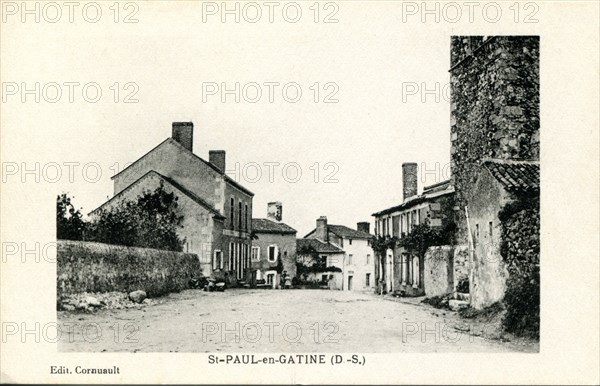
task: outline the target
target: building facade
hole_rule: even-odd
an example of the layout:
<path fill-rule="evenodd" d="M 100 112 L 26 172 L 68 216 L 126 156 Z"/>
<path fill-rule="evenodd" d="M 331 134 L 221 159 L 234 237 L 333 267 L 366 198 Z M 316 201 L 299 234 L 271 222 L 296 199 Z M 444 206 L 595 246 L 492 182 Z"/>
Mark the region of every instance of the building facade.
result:
<path fill-rule="evenodd" d="M 481 309 L 502 300 L 506 291 L 506 283 L 509 275 L 508 268 L 501 254 L 501 245 L 506 245 L 508 252 L 516 245 L 523 255 L 535 265 L 539 267 L 539 163 L 535 161 L 491 160 L 483 161 L 468 202 L 469 227 L 473 236 L 471 241 L 472 247 L 472 268 L 470 278 L 470 299 L 472 308 Z M 516 232 L 503 232 L 503 227 L 512 220 L 501 218 L 500 214 L 506 206 L 519 201 L 524 200 L 533 204 L 533 212 L 538 214 L 525 217 L 515 227 Z M 517 238 L 516 242 L 509 237 Z"/>
<path fill-rule="evenodd" d="M 353 229 L 342 225 L 334 225 L 328 224 L 326 216 L 321 216 L 316 223 L 316 228 L 306 235 L 304 239 L 315 239 L 325 243 L 329 243 L 344 252 L 328 260 L 331 266 L 339 268 L 341 272 L 334 274 L 337 289 L 352 291 L 368 291 L 373 289 L 375 285 L 374 269 L 375 265 L 374 254 L 371 244 L 373 237 L 370 233 L 370 224 L 367 222 L 361 222 L 357 224 L 357 229 Z"/>
<path fill-rule="evenodd" d="M 433 228 L 439 228 L 443 226 L 445 221 L 453 219 L 448 217 L 448 212 L 452 213 L 453 207 L 454 189 L 449 181 L 444 181 L 424 188 L 422 194 L 418 195 L 418 168 L 416 163 L 403 163 L 403 203 L 372 214 L 375 218 L 375 232 L 376 236 L 400 241 L 410 233 L 414 227 L 426 222 Z M 424 257 L 402 247 L 397 242 L 395 247 L 387 249 L 385 253 L 380 253 L 377 257 L 378 273 L 385 272 L 384 285 L 388 292 L 412 296 L 425 295 L 424 281 L 425 271 Z"/>
<path fill-rule="evenodd" d="M 173 192 L 177 196 L 183 218 L 182 228 L 178 232 L 180 237 L 185 238 L 184 252 L 198 254 L 202 268 L 202 274 L 223 277 L 231 284 L 246 281 L 250 265 L 252 223 L 251 218 L 253 193 L 226 175 L 225 150 L 209 151 L 209 162 L 193 153 L 193 140 L 194 130 L 192 122 L 173 122 L 171 136 L 114 176 L 114 196 L 90 214 L 92 217 L 100 211 L 112 208 L 124 201 L 133 201 L 144 191 L 154 188 L 162 184 L 168 192 Z"/>
<path fill-rule="evenodd" d="M 281 285 L 281 276 L 285 275 L 290 277 L 290 279 L 296 276 L 296 240 L 297 230 L 282 222 L 282 204 L 279 202 L 272 202 L 268 204 L 267 213 L 267 218 L 256 218 L 252 219 L 253 238 L 252 242 L 251 259 L 251 266 L 253 273 L 253 285 L 263 285 L 278 289 Z M 278 273 L 278 266 L 280 260 L 282 271 Z"/>

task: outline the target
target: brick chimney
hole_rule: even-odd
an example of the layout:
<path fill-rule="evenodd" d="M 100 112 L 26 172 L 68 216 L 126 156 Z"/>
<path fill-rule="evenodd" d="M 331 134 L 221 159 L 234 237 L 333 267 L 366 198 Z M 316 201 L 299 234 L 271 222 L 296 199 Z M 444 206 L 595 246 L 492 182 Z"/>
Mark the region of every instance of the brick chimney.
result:
<path fill-rule="evenodd" d="M 357 225 L 357 230 L 360 231 L 368 233 L 370 233 L 370 223 L 368 222 L 358 222 Z"/>
<path fill-rule="evenodd" d="M 223 150 L 210 150 L 209 153 L 209 162 L 214 165 L 221 171 L 224 173 L 226 170 L 226 152 Z"/>
<path fill-rule="evenodd" d="M 190 151 L 193 151 L 193 122 L 172 122 L 172 138 L 179 143 L 184 147 Z"/>
<path fill-rule="evenodd" d="M 267 218 L 273 221 L 280 222 L 282 219 L 282 203 L 280 202 L 270 202 L 269 204 L 268 202 L 267 214 Z"/>
<path fill-rule="evenodd" d="M 316 229 L 315 234 L 316 238 L 322 241 L 327 242 L 328 242 L 328 236 L 327 217 L 325 216 L 321 216 L 320 218 L 316 220 Z"/>
<path fill-rule="evenodd" d="M 418 182 L 417 163 L 402 163 L 403 194 L 403 200 L 417 195 Z"/>

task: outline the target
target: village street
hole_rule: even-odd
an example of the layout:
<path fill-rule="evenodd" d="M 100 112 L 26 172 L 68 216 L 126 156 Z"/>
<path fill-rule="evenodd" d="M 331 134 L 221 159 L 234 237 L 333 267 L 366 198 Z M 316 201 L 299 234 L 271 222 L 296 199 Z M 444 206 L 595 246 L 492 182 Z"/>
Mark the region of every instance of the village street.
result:
<path fill-rule="evenodd" d="M 248 290 L 230 289 L 223 293 L 188 290 L 162 298 L 158 304 L 129 309 L 111 310 L 100 310 L 94 313 L 58 312 L 58 323 L 62 331 L 58 351 L 86 352 L 204 352 L 208 353 L 237 352 L 245 353 L 310 352 L 336 353 L 341 352 L 489 352 L 538 351 L 537 345 L 519 342 L 503 342 L 490 338 L 497 326 L 461 321 L 455 312 L 437 309 L 417 303 L 413 304 L 369 294 L 321 290 Z"/>

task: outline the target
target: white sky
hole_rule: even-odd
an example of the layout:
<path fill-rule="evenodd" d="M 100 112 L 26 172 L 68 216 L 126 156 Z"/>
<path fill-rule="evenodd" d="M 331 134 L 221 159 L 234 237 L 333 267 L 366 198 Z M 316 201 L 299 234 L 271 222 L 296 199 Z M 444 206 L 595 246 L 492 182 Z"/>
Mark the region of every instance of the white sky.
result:
<path fill-rule="evenodd" d="M 499 24 L 483 23 L 470 25 L 465 14 L 461 23 L 422 23 L 413 15 L 403 24 L 401 4 L 386 2 L 338 2 L 337 24 L 313 23 L 309 3 L 302 3 L 303 17 L 297 24 L 286 23 L 276 9 L 274 23 L 268 23 L 266 14 L 257 24 L 228 22 L 223 24 L 213 15 L 203 24 L 201 2 L 139 2 L 138 24 L 113 23 L 109 3 L 102 3 L 103 17 L 96 25 L 82 21 L 81 12 L 75 11 L 76 24 L 65 21 L 66 15 L 57 23 L 20 23 L 16 18 L 2 24 L 4 34 L 8 29 L 20 39 L 3 40 L 2 81 L 43 85 L 53 82 L 97 82 L 104 92 L 100 103 L 87 103 L 81 96 L 81 87 L 76 90 L 74 103 L 68 103 L 66 86 L 58 103 L 19 101 L 20 93 L 8 96 L 3 106 L 3 162 L 24 162 L 31 168 L 51 162 L 99 163 L 103 174 L 97 183 L 86 182 L 79 166 L 71 183 L 65 166 L 59 182 L 49 184 L 55 173 L 48 168 L 40 183 L 49 209 L 54 207 L 54 195 L 64 191 L 74 195 L 76 204 L 87 213 L 112 195 L 111 165 L 132 162 L 171 135 L 171 121 L 194 121 L 194 152 L 207 160 L 209 149 L 226 149 L 228 170 L 235 164 L 280 162 L 271 184 L 266 166 L 259 182 L 239 181 L 255 193 L 253 217 L 266 217 L 266 202 L 283 201 L 283 220 L 304 235 L 314 227 L 315 219 L 325 214 L 331 223 L 355 227 L 358 221 L 372 221 L 371 213 L 399 203 L 402 198 L 401 166 L 402 162 L 425 162 L 428 168 L 441 170 L 449 161 L 449 102 L 442 97 L 437 104 L 431 94 L 423 104 L 418 93 L 402 101 L 402 82 L 425 82 L 429 88 L 445 86 L 449 79 L 449 42 L 452 34 L 494 34 L 502 24 L 516 33 L 535 34 L 538 26 L 513 23 L 507 9 Z M 202 101 L 202 83 L 269 82 L 297 82 L 303 89 L 302 101 L 294 104 L 284 101 L 278 87 L 272 104 L 264 94 L 261 102 L 222 103 L 217 95 Z M 311 84 L 333 82 L 339 86 L 336 104 L 313 103 Z M 114 103 L 111 84 L 135 82 L 139 87 L 137 104 Z M 296 161 L 304 172 L 298 183 L 289 183 L 282 177 L 282 165 Z M 338 183 L 323 184 L 326 162 L 336 162 Z M 33 185 L 27 187 L 9 186 L 13 193 L 29 194 Z M 315 161 L 321 166 L 318 184 L 313 181 Z M 428 176 L 426 185 L 446 178 L 441 174 Z"/>

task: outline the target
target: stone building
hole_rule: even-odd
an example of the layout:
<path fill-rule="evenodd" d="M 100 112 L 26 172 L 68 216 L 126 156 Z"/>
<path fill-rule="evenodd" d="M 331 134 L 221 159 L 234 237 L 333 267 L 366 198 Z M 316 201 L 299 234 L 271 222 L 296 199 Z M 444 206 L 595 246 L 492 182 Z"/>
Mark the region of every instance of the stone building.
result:
<path fill-rule="evenodd" d="M 453 217 L 453 207 L 454 189 L 449 181 L 444 181 L 425 187 L 422 194 L 418 195 L 418 172 L 416 163 L 403 163 L 403 200 L 400 204 L 380 211 L 373 214 L 375 218 L 375 233 L 378 237 L 391 238 L 401 240 L 412 231 L 413 227 L 427 222 L 432 228 L 439 228 L 449 219 L 443 218 L 449 213 Z M 385 287 L 388 292 L 412 296 L 417 296 L 425 294 L 424 282 L 426 274 L 424 256 L 420 256 L 400 246 L 387 250 L 384 256 L 378 256 L 378 264 L 385 266 Z M 427 274 L 436 275 L 444 273 L 427 271 Z"/>
<path fill-rule="evenodd" d="M 253 285 L 265 285 L 277 289 L 280 285 L 280 275 L 284 273 L 294 278 L 296 274 L 296 237 L 297 231 L 288 225 L 282 222 L 282 206 L 281 202 L 272 202 L 268 204 L 267 213 L 267 218 L 252 218 L 252 225 L 253 235 L 251 257 L 251 265 L 253 272 Z M 283 270 L 280 274 L 277 270 L 278 260 L 281 260 Z"/>
<path fill-rule="evenodd" d="M 339 268 L 342 272 L 331 273 L 336 289 L 354 291 L 365 291 L 372 290 L 375 285 L 374 269 L 375 265 L 371 243 L 373 236 L 370 232 L 370 224 L 366 222 L 357 222 L 357 230 L 341 225 L 332 225 L 327 223 L 327 217 L 321 216 L 316 222 L 316 228 L 306 235 L 305 239 L 317 240 L 325 245 L 332 245 L 339 253 L 328 256 L 327 265 Z"/>
<path fill-rule="evenodd" d="M 540 153 L 539 86 L 539 36 L 453 36 L 451 40 L 451 66 L 450 70 L 451 86 L 451 169 L 453 182 L 456 192 L 456 213 L 459 243 L 470 244 L 471 271 L 470 276 L 471 307 L 482 308 L 504 298 L 507 272 L 499 252 L 504 241 L 498 238 L 506 225 L 500 222 L 499 213 L 512 201 L 525 199 L 533 202 L 539 202 L 539 157 Z M 533 230 L 531 244 L 539 244 L 539 235 Z M 539 255 L 527 255 L 534 261 L 539 261 Z M 518 234 L 526 232 L 525 228 L 511 233 Z M 467 212 L 471 218 L 467 222 Z"/>
<path fill-rule="evenodd" d="M 467 196 L 478 175 L 482 161 L 489 158 L 504 159 L 539 160 L 540 147 L 539 134 L 539 36 L 452 36 L 451 41 L 451 66 L 450 70 L 451 88 L 451 174 L 456 193 L 457 213 L 459 230 L 458 235 L 460 242 L 464 243 L 468 242 L 464 208 L 468 204 Z"/>
<path fill-rule="evenodd" d="M 221 150 L 209 152 L 209 162 L 193 153 L 193 122 L 174 122 L 172 126 L 172 137 L 165 140 L 114 176 L 114 196 L 90 214 L 92 217 L 102 210 L 111 208 L 125 201 L 133 201 L 145 191 L 154 189 L 162 183 L 166 191 L 175 193 L 183 216 L 183 224 L 178 233 L 180 237 L 185 238 L 184 252 L 193 253 L 199 255 L 203 275 L 216 275 L 226 277 L 231 285 L 247 279 L 247 271 L 250 267 L 250 256 L 252 224 L 251 218 L 253 193 L 226 175 L 226 153 Z"/>
<path fill-rule="evenodd" d="M 502 229 L 504 225 L 499 215 L 506 206 L 519 200 L 536 201 L 539 196 L 539 165 L 538 161 L 484 160 L 481 167 L 472 190 L 468 198 L 469 222 L 473 236 L 472 240 L 473 260 L 470 281 L 471 306 L 478 309 L 483 308 L 503 299 L 506 289 L 506 281 L 508 277 L 508 271 L 500 252 L 501 246 L 505 243 L 510 244 L 509 237 L 504 237 Z M 526 228 L 528 224 L 520 223 L 516 232 L 523 234 L 533 233 L 534 242 L 539 243 L 539 234 L 536 228 L 532 232 Z M 525 248 L 534 253 L 529 239 Z M 539 263 L 539 256 L 529 256 L 535 263 Z"/>

